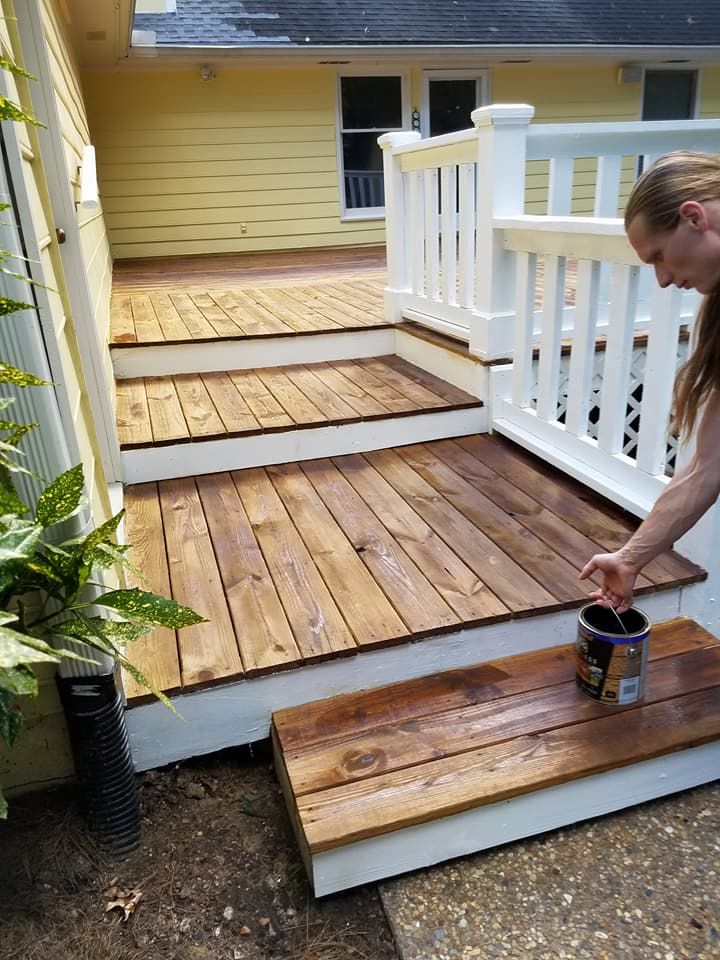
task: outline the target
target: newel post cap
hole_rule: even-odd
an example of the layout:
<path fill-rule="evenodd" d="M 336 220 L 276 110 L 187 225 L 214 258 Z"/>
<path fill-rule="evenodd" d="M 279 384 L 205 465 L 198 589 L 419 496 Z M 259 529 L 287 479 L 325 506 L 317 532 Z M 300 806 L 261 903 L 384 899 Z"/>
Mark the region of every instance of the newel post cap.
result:
<path fill-rule="evenodd" d="M 474 126 L 478 128 L 493 126 L 520 126 L 528 124 L 534 115 L 534 107 L 527 104 L 494 104 L 489 106 L 479 107 L 472 111 L 471 116 Z"/>
<path fill-rule="evenodd" d="M 416 131 L 399 131 L 382 134 L 378 139 L 378 145 L 384 150 L 413 143 L 421 139 L 420 133 Z"/>

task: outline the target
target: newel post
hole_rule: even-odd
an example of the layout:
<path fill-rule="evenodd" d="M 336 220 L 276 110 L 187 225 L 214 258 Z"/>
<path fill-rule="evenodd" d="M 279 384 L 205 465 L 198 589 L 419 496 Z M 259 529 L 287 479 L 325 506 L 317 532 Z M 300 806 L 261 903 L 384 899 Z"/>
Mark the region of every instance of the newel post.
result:
<path fill-rule="evenodd" d="M 400 159 L 394 152 L 394 148 L 420 140 L 420 133 L 412 131 L 387 133 L 378 138 L 378 143 L 383 152 L 387 268 L 388 284 L 385 290 L 385 315 L 389 322 L 396 323 L 401 320 L 405 296 L 410 288 L 409 261 L 409 239 L 407 235 L 407 224 L 405 188 Z"/>
<path fill-rule="evenodd" d="M 511 357 L 514 343 L 515 292 L 515 255 L 504 249 L 502 232 L 494 229 L 493 218 L 518 215 L 524 213 L 525 191 L 526 137 L 529 124 L 534 114 L 534 107 L 524 104 L 502 104 L 478 108 L 470 115 L 478 132 L 476 224 L 476 275 L 475 308 L 471 322 L 469 345 L 470 352 L 488 361 Z"/>

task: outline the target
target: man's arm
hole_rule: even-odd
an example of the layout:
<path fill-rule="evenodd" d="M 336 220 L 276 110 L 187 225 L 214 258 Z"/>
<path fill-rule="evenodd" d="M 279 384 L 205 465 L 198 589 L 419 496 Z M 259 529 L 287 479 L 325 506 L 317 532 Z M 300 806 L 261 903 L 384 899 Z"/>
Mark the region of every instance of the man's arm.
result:
<path fill-rule="evenodd" d="M 659 497 L 650 513 L 627 543 L 615 553 L 594 555 L 581 571 L 580 578 L 585 579 L 599 569 L 603 575 L 602 587 L 590 595 L 600 602 L 615 607 L 621 612 L 631 605 L 635 580 L 639 572 L 649 561 L 669 547 L 695 524 L 720 495 L 720 391 L 715 390 L 707 403 L 698 430 L 695 453 L 690 462 L 673 477 Z"/>

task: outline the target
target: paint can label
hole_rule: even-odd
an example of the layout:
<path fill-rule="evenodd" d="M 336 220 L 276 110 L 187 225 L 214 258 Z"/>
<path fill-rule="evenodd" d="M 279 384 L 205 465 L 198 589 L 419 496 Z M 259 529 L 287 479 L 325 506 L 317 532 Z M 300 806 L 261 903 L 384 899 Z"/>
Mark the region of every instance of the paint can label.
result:
<path fill-rule="evenodd" d="M 576 654 L 576 678 L 579 688 L 590 697 L 604 703 L 621 705 L 635 702 L 643 696 L 648 654 L 649 622 L 643 613 L 634 607 L 621 616 L 627 630 L 625 634 L 614 632 L 620 628 L 612 612 L 595 604 L 590 604 L 580 610 Z"/>

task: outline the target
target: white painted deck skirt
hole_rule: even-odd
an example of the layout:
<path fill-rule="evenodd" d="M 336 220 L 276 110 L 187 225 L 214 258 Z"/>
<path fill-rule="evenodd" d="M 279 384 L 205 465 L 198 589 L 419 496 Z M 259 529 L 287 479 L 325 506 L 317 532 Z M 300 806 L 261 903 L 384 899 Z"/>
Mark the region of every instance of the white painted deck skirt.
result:
<path fill-rule="evenodd" d="M 276 674 L 216 686 L 171 698 L 183 720 L 157 701 L 137 705 L 126 712 L 132 755 L 138 772 L 237 745 L 265 739 L 269 734 L 271 716 L 274 711 L 345 693 L 362 690 L 575 641 L 577 629 L 577 610 L 569 610 L 541 616 L 506 621 L 430 637 L 417 642 L 361 653 Z M 683 602 L 697 589 L 696 585 L 644 596 L 639 606 L 653 622 L 682 615 Z"/>
<path fill-rule="evenodd" d="M 297 429 L 213 440 L 127 450 L 121 452 L 125 483 L 137 483 L 342 455 L 473 434 L 487 431 L 487 412 L 484 406 L 466 409 L 435 412 L 337 425 Z"/>

